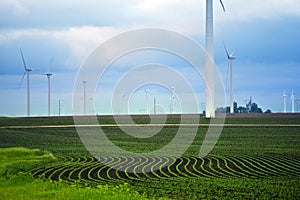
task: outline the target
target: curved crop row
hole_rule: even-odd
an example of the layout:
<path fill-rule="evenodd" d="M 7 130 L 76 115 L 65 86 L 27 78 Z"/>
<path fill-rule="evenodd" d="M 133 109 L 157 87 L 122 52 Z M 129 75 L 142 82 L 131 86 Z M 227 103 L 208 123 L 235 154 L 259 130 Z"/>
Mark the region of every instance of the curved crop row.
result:
<path fill-rule="evenodd" d="M 119 157 L 113 157 L 96 159 L 92 157 L 62 157 L 60 162 L 56 162 L 49 166 L 32 170 L 31 172 L 35 178 L 42 176 L 56 180 L 62 179 L 72 182 L 78 180 L 84 181 L 90 183 L 102 181 L 103 182 L 118 180 L 140 180 L 149 178 L 156 179 L 174 177 L 258 177 L 281 176 L 300 176 L 300 160 L 294 160 L 264 157 L 224 157 L 210 156 L 202 158 L 192 157 L 182 157 L 177 159 L 170 157 L 130 157 L 123 156 Z"/>

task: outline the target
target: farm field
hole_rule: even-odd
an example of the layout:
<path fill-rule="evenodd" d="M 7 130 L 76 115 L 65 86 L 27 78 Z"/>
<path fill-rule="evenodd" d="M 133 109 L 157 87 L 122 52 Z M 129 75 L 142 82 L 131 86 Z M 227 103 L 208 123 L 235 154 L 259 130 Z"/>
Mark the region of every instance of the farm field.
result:
<path fill-rule="evenodd" d="M 38 149 L 42 152 L 50 152 L 53 157 L 48 162 L 43 161 L 36 164 L 27 165 L 19 170 L 30 174 L 30 180 L 52 180 L 57 183 L 63 188 L 67 188 L 71 185 L 76 185 L 80 188 L 91 188 L 95 189 L 107 186 L 116 193 L 116 188 L 126 184 L 126 188 L 119 191 L 124 194 L 127 189 L 139 193 L 134 197 L 126 196 L 118 198 L 128 198 L 204 199 L 230 199 L 234 198 L 243 199 L 296 199 L 300 198 L 300 116 L 241 117 L 227 117 L 222 134 L 212 152 L 204 158 L 197 157 L 208 126 L 199 126 L 198 132 L 194 141 L 182 157 L 178 159 L 170 157 L 161 158 L 157 157 L 119 157 L 101 158 L 117 167 L 125 163 L 141 163 L 140 170 L 133 169 L 126 171 L 116 170 L 105 165 L 90 155 L 82 143 L 74 127 L 35 127 L 35 126 L 58 125 L 70 125 L 74 123 L 72 118 L 0 118 L 0 148 L 23 147 L 29 149 Z M 134 138 L 124 133 L 116 126 L 102 127 L 108 138 L 121 148 L 134 152 L 148 152 L 161 148 L 170 142 L 178 130 L 177 126 L 165 126 L 158 135 L 146 139 Z M 114 124 L 113 118 L 99 118 L 100 124 Z M 154 166 L 163 165 L 168 162 L 167 166 L 156 171 L 142 170 Z M 149 124 L 149 118 L 135 118 L 136 123 Z M 4 175 L 9 171 L 9 165 L 2 169 L 1 179 L 5 179 Z M 168 118 L 167 123 L 180 123 L 179 118 Z M 200 118 L 200 124 L 208 124 L 209 120 Z M 4 160 L 2 153 L 0 160 Z"/>

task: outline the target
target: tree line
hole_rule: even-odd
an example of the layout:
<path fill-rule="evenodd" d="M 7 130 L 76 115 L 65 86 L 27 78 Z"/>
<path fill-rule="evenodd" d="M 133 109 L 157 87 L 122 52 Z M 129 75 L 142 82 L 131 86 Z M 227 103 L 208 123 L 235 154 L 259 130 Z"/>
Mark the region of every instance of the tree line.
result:
<path fill-rule="evenodd" d="M 234 113 L 263 113 L 263 111 L 258 105 L 257 103 L 253 102 L 251 100 L 244 106 L 238 106 L 237 102 L 234 102 L 233 105 L 234 109 Z M 226 107 L 220 107 L 216 109 L 216 113 L 230 113 L 230 107 L 228 106 Z M 269 109 L 267 109 L 264 113 L 271 113 L 273 112 Z"/>

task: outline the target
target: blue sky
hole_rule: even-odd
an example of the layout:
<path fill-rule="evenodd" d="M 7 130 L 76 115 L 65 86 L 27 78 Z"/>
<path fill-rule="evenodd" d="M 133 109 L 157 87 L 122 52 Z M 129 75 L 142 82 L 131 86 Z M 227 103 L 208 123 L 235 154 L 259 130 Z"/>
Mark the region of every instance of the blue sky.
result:
<path fill-rule="evenodd" d="M 31 68 L 38 70 L 31 73 L 31 112 L 33 116 L 47 115 L 47 78 L 39 74 L 47 72 L 50 59 L 54 57 L 52 68 L 51 111 L 53 115 L 58 113 L 58 99 L 63 99 L 64 105 L 63 110 L 64 114 L 72 114 L 72 97 L 73 87 L 77 72 L 87 56 L 99 45 L 106 40 L 123 32 L 135 29 L 148 27 L 169 29 L 185 34 L 204 46 L 205 21 L 205 0 L 189 0 L 185 1 L 175 0 L 129 0 L 125 1 L 117 0 L 69 0 L 63 1 L 51 0 L 0 0 L 0 116 L 26 116 L 26 81 L 19 87 L 23 71 L 23 66 L 19 51 L 22 47 L 27 65 Z M 250 1 L 230 0 L 223 0 L 227 11 L 223 12 L 219 2 L 215 0 L 214 4 L 215 30 L 215 61 L 221 73 L 226 88 L 228 88 L 229 78 L 227 74 L 228 63 L 224 49 L 223 42 L 231 50 L 237 49 L 236 54 L 237 58 L 234 62 L 234 96 L 239 105 L 244 105 L 246 100 L 251 96 L 256 103 L 265 110 L 270 109 L 274 112 L 279 112 L 283 110 L 283 91 L 287 91 L 287 110 L 291 111 L 290 95 L 293 90 L 296 97 L 300 97 L 300 1 L 296 0 L 254 0 Z M 191 83 L 197 93 L 200 111 L 204 103 L 204 88 L 202 84 L 196 85 L 201 81 L 187 64 L 171 56 L 160 55 L 156 52 L 146 53 L 132 56 L 117 63 L 108 74 L 106 81 L 102 88 L 105 92 L 97 92 L 96 97 L 87 97 L 100 99 L 96 106 L 97 113 L 110 113 L 109 100 L 104 98 L 106 93 L 114 87 L 111 77 L 119 77 L 123 74 L 119 67 L 123 65 L 130 66 L 136 58 L 144 58 L 141 62 L 159 62 L 171 65 L 181 71 Z M 160 105 L 168 112 L 170 90 L 156 86 L 141 86 L 132 97 L 132 113 L 144 112 L 145 106 L 145 98 L 144 89 L 149 87 L 151 102 L 155 95 Z M 178 102 L 176 111 L 180 110 Z"/>

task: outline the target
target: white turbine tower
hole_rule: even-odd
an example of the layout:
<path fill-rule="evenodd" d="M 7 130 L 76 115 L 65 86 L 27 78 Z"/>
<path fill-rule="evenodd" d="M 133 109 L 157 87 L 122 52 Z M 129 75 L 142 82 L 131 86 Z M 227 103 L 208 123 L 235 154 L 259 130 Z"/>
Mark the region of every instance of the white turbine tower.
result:
<path fill-rule="evenodd" d="M 171 93 L 170 100 L 170 114 L 172 114 L 174 110 L 175 104 L 174 100 L 175 102 L 175 87 L 174 86 L 170 86 Z"/>
<path fill-rule="evenodd" d="M 233 95 L 233 75 L 232 64 L 234 59 L 236 59 L 235 55 L 234 57 L 234 53 L 233 51 L 230 55 L 225 45 L 224 46 L 227 56 L 228 60 L 229 60 L 230 70 L 230 113 L 234 113 L 234 109 L 233 100 L 234 96 Z"/>
<path fill-rule="evenodd" d="M 206 72 L 205 76 L 206 84 L 206 118 L 215 117 L 215 108 L 214 101 L 215 89 L 214 78 L 215 74 L 214 69 L 214 58 L 213 37 L 213 0 L 206 0 L 206 49 L 207 53 L 206 60 L 205 68 Z M 224 12 L 225 12 L 225 8 L 223 4 L 222 0 L 220 0 L 220 2 Z"/>
<path fill-rule="evenodd" d="M 146 98 L 146 114 L 148 115 L 149 114 L 148 107 L 148 100 L 149 90 L 145 89 L 144 92 L 145 90 Z"/>
<path fill-rule="evenodd" d="M 295 111 L 295 97 L 293 91 L 293 89 L 291 95 L 292 109 L 292 113 L 296 112 Z"/>
<path fill-rule="evenodd" d="M 156 115 L 156 97 L 154 95 L 153 108 L 153 114 Z"/>
<path fill-rule="evenodd" d="M 50 84 L 50 77 L 54 74 L 50 73 L 50 69 L 53 59 L 53 57 L 52 57 L 49 64 L 48 68 L 48 72 L 41 75 L 46 75 L 48 80 L 48 116 L 52 115 L 51 114 L 51 110 L 50 103 L 51 105 L 50 100 L 50 93 L 51 89 Z"/>
<path fill-rule="evenodd" d="M 27 76 L 27 116 L 30 117 L 30 84 L 29 80 L 30 82 L 29 73 L 33 70 L 29 68 L 27 68 L 23 54 L 22 49 L 20 49 L 20 52 L 22 59 L 24 67 L 24 72 L 21 80 L 20 87 L 22 83 L 25 76 L 26 74 Z"/>
<path fill-rule="evenodd" d="M 283 99 L 283 105 L 284 103 L 283 107 L 284 106 L 283 110 L 285 110 L 282 112 L 286 113 L 287 111 L 287 106 L 286 101 L 287 95 L 285 90 L 283 93 L 283 97 L 282 95 Z"/>

